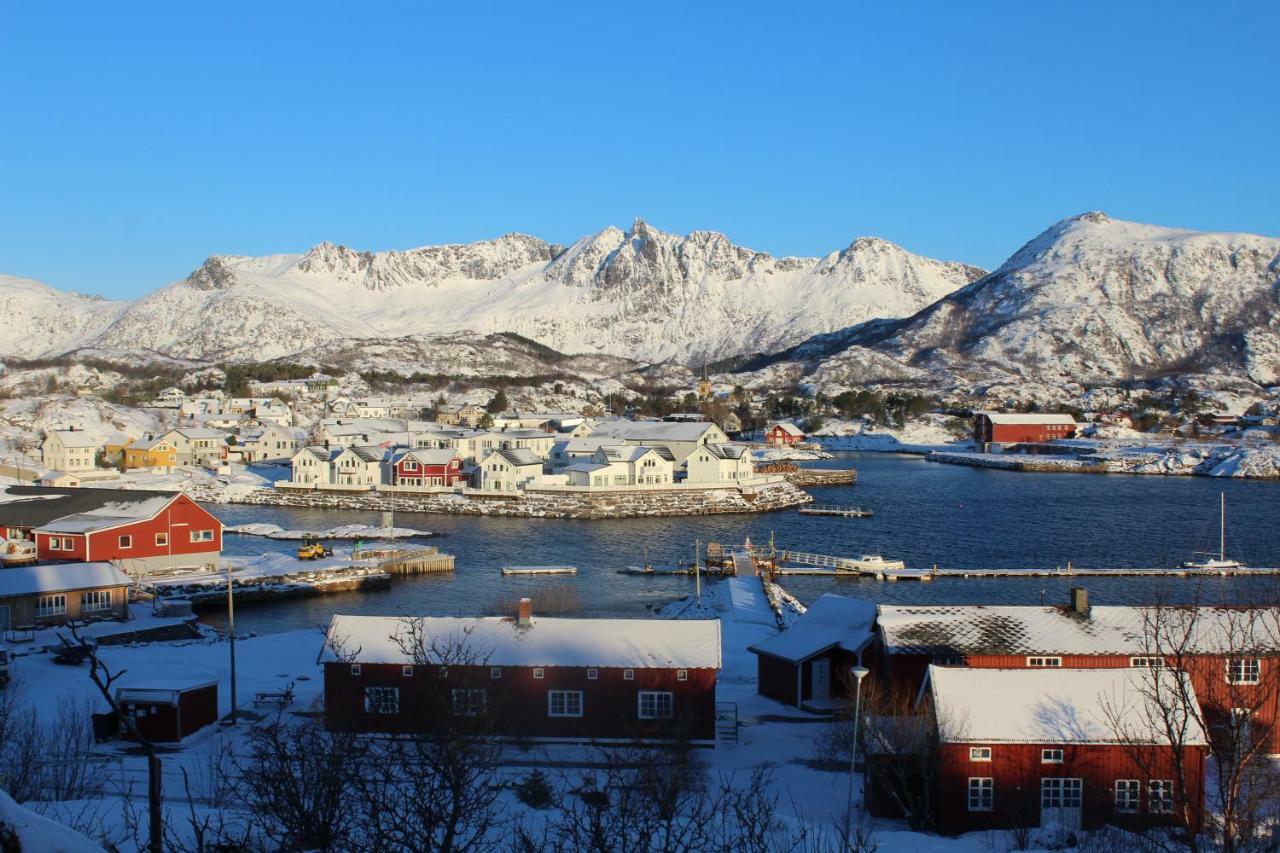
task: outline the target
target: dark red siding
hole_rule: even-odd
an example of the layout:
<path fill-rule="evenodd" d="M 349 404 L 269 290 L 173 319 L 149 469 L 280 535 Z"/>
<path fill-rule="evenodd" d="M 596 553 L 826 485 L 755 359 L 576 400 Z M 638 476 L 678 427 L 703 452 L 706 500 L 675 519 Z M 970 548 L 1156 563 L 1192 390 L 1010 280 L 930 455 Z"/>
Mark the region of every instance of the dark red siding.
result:
<path fill-rule="evenodd" d="M 798 672 L 799 666 L 788 661 L 765 654 L 757 654 L 758 684 L 758 693 L 782 703 L 795 706 L 797 702 L 799 676 Z"/>
<path fill-rule="evenodd" d="M 202 687 L 181 691 L 176 706 L 163 702 L 129 702 L 121 710 L 127 713 L 131 711 L 135 714 L 135 724 L 142 737 L 158 742 L 176 742 L 217 721 L 217 684 L 210 684 Z M 137 711 L 145 711 L 145 716 L 138 715 Z"/>
<path fill-rule="evenodd" d="M 1036 443 L 1075 437 L 1076 431 L 1074 425 L 1056 423 L 995 424 L 985 415 L 975 415 L 973 434 L 975 443 L 981 444 L 993 442 L 998 443 Z"/>
<path fill-rule="evenodd" d="M 185 495 L 179 494 L 153 518 L 84 534 L 58 533 L 56 521 L 45 525 L 52 531 L 36 533 L 37 555 L 40 560 L 89 561 L 124 561 L 157 557 L 197 555 L 215 560 L 221 551 L 222 526 L 219 520 Z M 71 550 L 53 549 L 50 541 L 54 538 L 65 541 L 70 539 L 75 547 Z M 192 531 L 212 531 L 211 541 L 192 541 Z M 130 548 L 121 547 L 120 540 L 124 536 L 130 537 Z M 157 535 L 168 535 L 170 543 L 158 544 Z"/>
<path fill-rule="evenodd" d="M 326 723 L 331 730 L 360 732 L 405 732 L 438 730 L 451 718 L 453 689 L 485 689 L 487 711 L 484 727 L 493 734 L 518 737 L 618 739 L 687 737 L 696 740 L 714 739 L 716 670 L 686 669 L 686 680 L 679 681 L 676 669 L 635 669 L 633 680 L 625 680 L 622 668 L 598 668 L 598 678 L 589 680 L 587 667 L 544 667 L 544 678 L 535 679 L 533 667 L 501 667 L 501 678 L 491 678 L 491 666 L 448 667 L 416 666 L 407 678 L 401 665 L 360 664 L 360 675 L 353 675 L 350 663 L 324 664 Z M 638 692 L 644 690 L 670 691 L 673 695 L 673 720 L 642 720 L 638 718 Z M 399 713 L 382 715 L 364 711 L 364 689 L 373 685 L 399 688 Z M 548 715 L 548 690 L 582 690 L 584 716 L 575 718 Z"/>

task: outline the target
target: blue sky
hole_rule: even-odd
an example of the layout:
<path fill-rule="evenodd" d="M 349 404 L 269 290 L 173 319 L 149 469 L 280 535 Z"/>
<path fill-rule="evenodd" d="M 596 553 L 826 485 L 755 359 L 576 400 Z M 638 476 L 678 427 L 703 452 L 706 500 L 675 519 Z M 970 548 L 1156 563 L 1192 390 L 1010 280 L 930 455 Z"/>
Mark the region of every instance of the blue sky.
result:
<path fill-rule="evenodd" d="M 559 243 L 640 216 L 664 230 L 714 229 L 745 245 L 777 254 L 823 254 L 870 233 L 931 256 L 994 266 L 1051 222 L 1095 208 L 1121 218 L 1203 229 L 1280 234 L 1276 32 L 1280 30 L 1280 3 L 550 3 L 52 3 L 3 0 L 0 20 L 0 272 L 33 277 L 63 288 L 132 297 L 184 276 L 210 254 L 295 252 L 325 239 L 374 250 L 480 239 L 519 230 Z"/>

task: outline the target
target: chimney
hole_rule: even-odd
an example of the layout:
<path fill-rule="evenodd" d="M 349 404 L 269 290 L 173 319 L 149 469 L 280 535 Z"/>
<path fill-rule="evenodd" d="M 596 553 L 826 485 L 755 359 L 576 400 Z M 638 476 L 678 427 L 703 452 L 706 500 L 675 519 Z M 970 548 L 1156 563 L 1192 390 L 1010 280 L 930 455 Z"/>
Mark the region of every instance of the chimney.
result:
<path fill-rule="evenodd" d="M 525 597 L 519 600 L 517 624 L 521 627 L 531 627 L 532 623 L 532 602 L 531 598 Z"/>
<path fill-rule="evenodd" d="M 1082 587 L 1072 587 L 1070 591 L 1070 605 L 1072 610 L 1078 615 L 1084 618 L 1090 618 L 1090 608 L 1088 597 L 1087 589 Z"/>

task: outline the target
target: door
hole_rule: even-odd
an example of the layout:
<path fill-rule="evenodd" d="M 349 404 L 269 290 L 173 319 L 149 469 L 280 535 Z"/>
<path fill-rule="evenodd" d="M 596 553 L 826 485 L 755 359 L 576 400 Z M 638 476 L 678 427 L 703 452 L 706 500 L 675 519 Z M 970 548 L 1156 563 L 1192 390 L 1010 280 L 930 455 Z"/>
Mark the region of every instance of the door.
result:
<path fill-rule="evenodd" d="M 0 606 L 0 632 L 4 632 L 10 630 L 11 624 L 10 605 L 6 604 Z"/>
<path fill-rule="evenodd" d="M 820 658 L 812 661 L 811 666 L 812 683 L 811 696 L 812 700 L 825 700 L 830 698 L 830 660 L 826 658 Z"/>
<path fill-rule="evenodd" d="M 1082 778 L 1044 778 L 1041 782 L 1041 828 L 1066 832 L 1077 832 L 1081 829 L 1082 795 Z"/>

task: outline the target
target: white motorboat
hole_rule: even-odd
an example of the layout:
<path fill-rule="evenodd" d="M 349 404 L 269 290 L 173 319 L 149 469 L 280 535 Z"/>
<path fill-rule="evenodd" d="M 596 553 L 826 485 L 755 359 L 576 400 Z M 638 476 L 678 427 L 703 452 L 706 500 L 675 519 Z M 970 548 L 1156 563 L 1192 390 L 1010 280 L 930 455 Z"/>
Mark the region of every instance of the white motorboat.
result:
<path fill-rule="evenodd" d="M 32 541 L 23 539 L 0 540 L 0 566 L 8 568 L 34 564 L 37 559 L 36 543 Z"/>
<path fill-rule="evenodd" d="M 1227 559 L 1225 555 L 1225 491 L 1220 496 L 1220 537 L 1219 550 L 1215 556 L 1212 552 L 1202 552 L 1203 559 L 1182 562 L 1182 568 L 1199 570 L 1209 572 L 1239 569 L 1244 567 L 1242 563 L 1235 560 Z"/>
<path fill-rule="evenodd" d="M 901 570 L 905 568 L 905 562 L 901 560 L 888 560 L 881 555 L 875 554 L 864 554 L 859 557 L 849 561 L 855 568 L 872 571 L 889 570 Z"/>

